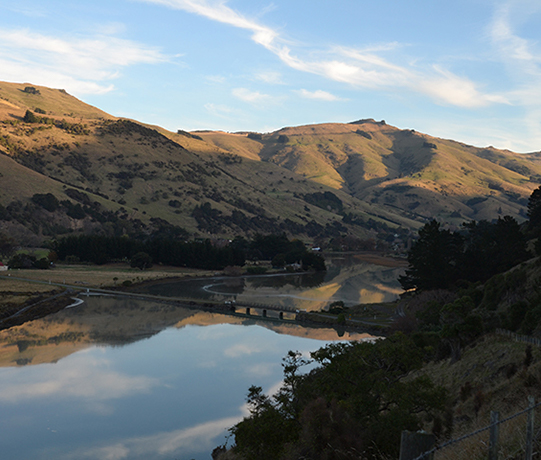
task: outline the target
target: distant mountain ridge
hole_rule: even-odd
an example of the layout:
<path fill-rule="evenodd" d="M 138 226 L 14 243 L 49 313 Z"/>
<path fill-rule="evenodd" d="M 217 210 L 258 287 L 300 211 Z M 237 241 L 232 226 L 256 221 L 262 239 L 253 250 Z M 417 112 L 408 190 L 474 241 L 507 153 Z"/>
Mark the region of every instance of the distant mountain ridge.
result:
<path fill-rule="evenodd" d="M 527 199 L 541 180 L 541 153 L 519 154 L 490 147 L 479 148 L 391 126 L 382 121 L 365 119 L 346 124 L 332 123 L 283 128 L 271 133 L 200 131 L 190 133 L 179 129 L 177 133 L 131 120 L 117 118 L 82 102 L 63 91 L 33 85 L 0 82 L 0 231 L 12 233 L 27 244 L 75 231 L 124 234 L 161 232 L 181 227 L 185 236 L 230 238 L 234 236 L 284 231 L 290 235 L 313 241 L 349 236 L 391 241 L 396 233 L 404 238 L 432 217 L 455 226 L 466 220 L 492 219 L 500 215 L 510 215 L 520 220 L 524 218 Z M 49 209 L 44 209 L 35 195 L 52 194 L 58 203 Z"/>

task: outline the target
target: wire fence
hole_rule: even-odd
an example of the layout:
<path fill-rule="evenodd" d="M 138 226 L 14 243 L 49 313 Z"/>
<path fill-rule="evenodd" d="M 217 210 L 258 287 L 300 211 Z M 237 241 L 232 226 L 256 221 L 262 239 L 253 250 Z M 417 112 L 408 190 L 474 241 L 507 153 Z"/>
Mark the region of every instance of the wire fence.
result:
<path fill-rule="evenodd" d="M 507 336 L 512 338 L 516 341 L 530 344 L 534 345 L 541 346 L 541 339 L 535 337 L 524 335 L 518 334 L 514 332 L 508 330 L 502 329 L 497 329 L 494 331 L 498 334 Z"/>
<path fill-rule="evenodd" d="M 458 460 L 462 459 L 475 460 L 479 459 L 500 460 L 514 460 L 523 459 L 527 460 L 540 459 L 541 446 L 540 441 L 541 432 L 539 428 L 535 432 L 535 411 L 541 404 L 535 404 L 534 399 L 530 397 L 529 404 L 527 408 L 500 420 L 498 412 L 492 412 L 491 423 L 483 427 L 461 436 L 436 445 L 428 450 L 426 448 L 418 449 L 414 455 L 410 454 L 416 449 L 402 445 L 400 460 Z"/>

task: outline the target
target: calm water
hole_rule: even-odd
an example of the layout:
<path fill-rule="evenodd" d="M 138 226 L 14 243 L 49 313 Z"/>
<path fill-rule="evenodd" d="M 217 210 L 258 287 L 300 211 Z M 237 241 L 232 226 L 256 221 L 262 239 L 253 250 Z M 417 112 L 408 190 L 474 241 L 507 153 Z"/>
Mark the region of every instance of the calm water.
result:
<path fill-rule="evenodd" d="M 226 441 L 227 429 L 246 415 L 245 396 L 250 385 L 260 385 L 269 393 L 279 386 L 282 377 L 281 360 L 289 350 L 298 350 L 307 354 L 332 340 L 361 340 L 368 336 L 361 334 L 339 334 L 333 329 L 309 329 L 293 324 L 259 321 L 255 318 L 226 316 L 146 302 L 95 296 L 82 305 L 0 333 L 0 446 L 2 459 L 202 459 L 209 460 L 212 449 Z M 304 296 L 310 289 L 299 286 Z"/>
<path fill-rule="evenodd" d="M 403 273 L 403 268 L 386 267 L 364 262 L 354 255 L 340 257 L 326 258 L 327 272 L 311 274 L 252 276 L 240 278 L 217 277 L 200 280 L 190 280 L 164 283 L 142 289 L 145 293 L 180 297 L 184 296 L 217 300 L 236 299 L 237 301 L 284 305 L 307 310 L 320 310 L 331 302 L 341 300 L 348 306 L 369 303 L 385 302 L 395 300 L 402 290 L 397 280 L 399 275 Z"/>

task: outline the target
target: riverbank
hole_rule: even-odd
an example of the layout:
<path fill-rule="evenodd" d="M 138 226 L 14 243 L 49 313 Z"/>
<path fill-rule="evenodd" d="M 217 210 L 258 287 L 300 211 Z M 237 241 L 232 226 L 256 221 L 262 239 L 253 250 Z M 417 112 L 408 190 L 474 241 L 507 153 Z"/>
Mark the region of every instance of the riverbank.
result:
<path fill-rule="evenodd" d="M 76 295 L 78 291 L 87 288 L 102 288 L 117 289 L 122 286 L 167 279 L 209 276 L 212 272 L 201 270 L 186 268 L 158 266 L 148 270 L 143 271 L 131 268 L 126 264 L 110 264 L 101 266 L 91 265 L 59 265 L 47 270 L 33 270 L 29 269 L 11 270 L 0 273 L 0 330 L 54 313 L 73 303 L 72 297 Z"/>
<path fill-rule="evenodd" d="M 0 321 L 17 313 L 18 321 L 24 322 L 25 318 L 34 319 L 40 310 L 43 316 L 63 308 L 71 303 L 71 298 L 80 291 L 88 289 L 105 289 L 114 291 L 133 292 L 160 283 L 190 279 L 205 278 L 219 274 L 213 271 L 174 267 L 156 266 L 148 270 L 139 270 L 130 267 L 126 264 L 118 263 L 105 265 L 68 265 L 60 264 L 48 270 L 11 270 L 0 273 Z M 387 327 L 392 320 L 394 309 L 387 306 L 367 309 L 366 305 L 361 305 L 360 308 L 352 307 L 344 325 L 355 327 L 358 323 L 373 324 L 376 328 Z M 333 254 L 337 259 L 354 257 L 358 261 L 391 268 L 403 266 L 404 261 L 374 253 Z M 319 316 L 316 312 L 309 321 L 327 325 L 340 324 L 340 319 L 328 315 L 323 311 Z M 271 270 L 270 265 L 263 277 L 271 277 L 283 274 L 282 271 Z M 254 276 L 246 273 L 238 267 L 234 273 L 238 276 Z M 63 292 L 71 292 L 71 297 L 66 295 L 63 300 L 57 300 L 56 296 Z M 228 278 L 234 280 L 232 272 Z M 25 310 L 30 304 L 29 313 Z M 325 308 L 323 304 L 317 308 Z M 51 301 L 49 306 L 48 297 Z"/>

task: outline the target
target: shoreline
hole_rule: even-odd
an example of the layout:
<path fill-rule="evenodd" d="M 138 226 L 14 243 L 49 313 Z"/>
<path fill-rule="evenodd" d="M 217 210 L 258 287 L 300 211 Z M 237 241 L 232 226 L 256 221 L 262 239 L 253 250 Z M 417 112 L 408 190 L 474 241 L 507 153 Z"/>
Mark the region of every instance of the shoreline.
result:
<path fill-rule="evenodd" d="M 126 264 L 117 264 L 103 266 L 85 265 L 60 265 L 49 270 L 10 270 L 0 275 L 0 296 L 4 295 L 4 302 L 0 302 L 0 329 L 4 329 L 55 313 L 68 306 L 73 302 L 71 298 L 87 288 L 108 289 L 121 293 L 139 289 L 148 286 L 170 282 L 216 277 L 235 278 L 243 278 L 249 276 L 270 276 L 283 275 L 283 272 L 269 272 L 263 275 L 255 275 L 247 273 L 233 277 L 214 271 L 162 266 L 156 266 L 149 270 L 143 271 L 131 268 Z M 361 261 L 385 267 L 397 267 L 407 266 L 407 260 L 372 252 L 349 252 L 345 253 L 325 253 L 331 257 L 352 256 Z"/>

